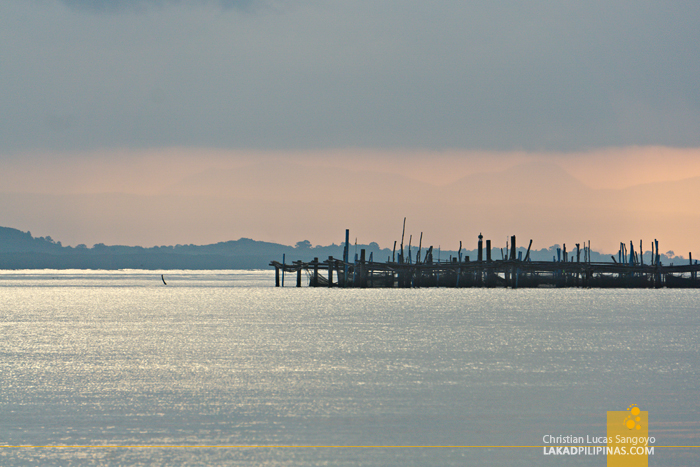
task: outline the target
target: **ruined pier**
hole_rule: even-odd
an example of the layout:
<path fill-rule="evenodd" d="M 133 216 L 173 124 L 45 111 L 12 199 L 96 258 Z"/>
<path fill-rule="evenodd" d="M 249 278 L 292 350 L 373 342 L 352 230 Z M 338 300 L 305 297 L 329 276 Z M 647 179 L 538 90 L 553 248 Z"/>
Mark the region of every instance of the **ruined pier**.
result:
<path fill-rule="evenodd" d="M 651 264 L 644 264 L 643 254 L 635 253 L 632 243 L 629 250 L 622 243 L 617 258 L 612 257 L 612 262 L 590 262 L 590 246 L 581 248 L 579 243 L 574 251 L 567 253 L 566 249 L 551 261 L 533 261 L 529 258 L 532 239 L 525 255 L 516 249 L 516 239 L 513 235 L 505 254 L 501 260 L 491 259 L 491 243 L 488 239 L 484 248 L 482 235 L 479 235 L 476 261 L 461 255 L 461 242 L 458 255 L 447 261 L 434 260 L 433 247 L 429 247 L 421 259 L 421 248 L 415 258 L 411 259 L 410 248 L 408 257 L 404 257 L 403 238 L 397 258 L 395 244 L 393 257 L 384 263 L 367 259 L 364 248 L 353 262 L 348 259 L 348 231 L 342 259 L 332 257 L 322 260 L 284 262 L 272 261 L 269 265 L 275 268 L 275 286 L 284 286 L 284 275 L 288 274 L 295 278 L 295 287 L 301 287 L 304 277 L 309 287 L 374 288 L 471 287 L 498 288 L 576 287 L 591 288 L 700 288 L 698 277 L 700 265 L 691 258 L 686 265 L 663 265 L 659 259 L 658 242 L 652 243 Z"/>

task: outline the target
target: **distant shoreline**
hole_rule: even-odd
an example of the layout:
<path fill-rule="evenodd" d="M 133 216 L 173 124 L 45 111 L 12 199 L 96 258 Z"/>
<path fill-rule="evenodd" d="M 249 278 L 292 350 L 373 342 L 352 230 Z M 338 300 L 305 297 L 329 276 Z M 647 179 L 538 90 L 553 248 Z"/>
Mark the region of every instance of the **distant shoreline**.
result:
<path fill-rule="evenodd" d="M 271 270 L 270 260 L 281 261 L 284 255 L 288 264 L 294 261 L 312 261 L 315 257 L 325 261 L 328 257 L 341 258 L 343 253 L 343 245 L 313 246 L 308 241 L 301 241 L 292 246 L 243 238 L 209 245 L 182 245 L 149 247 L 95 244 L 91 247 L 80 245 L 76 247 L 65 246 L 49 237 L 33 237 L 30 232 L 23 232 L 15 228 L 0 227 L 0 270 L 51 269 L 120 270 L 124 269 L 167 270 L 185 269 L 190 270 Z M 368 245 L 350 245 L 350 259 L 354 257 L 355 250 L 365 249 L 368 259 L 371 254 L 376 262 L 384 262 L 394 254 L 390 248 L 381 248 L 376 242 Z M 552 261 L 559 244 L 539 250 L 532 249 L 530 256 L 533 261 Z M 459 256 L 457 250 L 444 250 L 433 252 L 436 260 L 439 254 L 443 261 Z M 612 262 L 609 254 L 603 254 L 593 250 L 591 260 L 595 262 Z M 661 255 L 663 264 L 687 262 L 686 258 Z M 461 256 L 476 258 L 476 239 L 473 250 L 461 249 Z M 492 256 L 500 259 L 501 250 L 493 247 Z M 418 250 L 418 246 L 411 246 L 414 258 Z M 650 253 L 645 251 L 644 259 L 651 258 Z M 518 251 L 526 251 L 521 246 Z"/>

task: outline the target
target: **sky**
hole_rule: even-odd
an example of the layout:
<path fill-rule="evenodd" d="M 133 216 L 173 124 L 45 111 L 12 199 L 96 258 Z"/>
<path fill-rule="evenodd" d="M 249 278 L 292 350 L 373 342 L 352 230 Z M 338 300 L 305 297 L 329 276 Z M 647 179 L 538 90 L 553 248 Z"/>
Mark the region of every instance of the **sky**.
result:
<path fill-rule="evenodd" d="M 515 234 L 534 239 L 536 248 L 588 239 L 601 250 L 616 251 L 619 241 L 658 239 L 679 254 L 699 253 L 700 213 L 692 194 L 700 173 L 700 28 L 700 5 L 696 2 L 424 1 L 122 0 L 5 0 L 0 9 L 0 224 L 60 240 L 65 244 L 92 243 L 156 245 L 216 242 L 246 237 L 289 244 L 308 238 L 313 244 L 339 243 L 347 227 L 362 239 L 390 247 L 405 215 L 417 236 L 423 230 L 437 243 L 468 242 L 483 228 L 495 239 Z"/>

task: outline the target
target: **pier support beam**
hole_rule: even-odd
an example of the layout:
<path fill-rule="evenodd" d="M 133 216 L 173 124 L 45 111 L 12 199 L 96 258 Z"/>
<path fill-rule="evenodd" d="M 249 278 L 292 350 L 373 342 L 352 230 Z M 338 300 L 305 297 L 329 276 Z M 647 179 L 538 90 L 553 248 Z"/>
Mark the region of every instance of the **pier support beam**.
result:
<path fill-rule="evenodd" d="M 483 259 L 483 235 L 480 233 L 478 237 L 478 250 L 477 261 L 482 263 Z"/>
<path fill-rule="evenodd" d="M 316 256 L 313 261 L 313 274 L 312 278 L 311 283 L 313 287 L 318 287 L 318 259 Z"/>
<path fill-rule="evenodd" d="M 333 287 L 333 272 L 334 264 L 333 257 L 329 255 L 328 262 L 328 286 L 329 288 Z"/>

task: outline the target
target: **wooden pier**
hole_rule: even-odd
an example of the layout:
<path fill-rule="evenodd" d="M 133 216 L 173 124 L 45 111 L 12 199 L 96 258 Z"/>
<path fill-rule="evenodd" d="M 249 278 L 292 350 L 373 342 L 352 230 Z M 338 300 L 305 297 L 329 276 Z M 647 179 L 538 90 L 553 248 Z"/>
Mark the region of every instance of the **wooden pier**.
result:
<path fill-rule="evenodd" d="M 577 243 L 575 252 L 567 253 L 565 245 L 562 253 L 552 261 L 531 261 L 529 257 L 532 240 L 523 259 L 522 251 L 516 256 L 516 239 L 513 235 L 503 260 L 491 259 L 491 241 L 486 240 L 486 254 L 484 259 L 483 236 L 479 236 L 476 262 L 466 256 L 462 259 L 461 246 L 457 256 L 448 261 L 434 261 L 432 246 L 421 260 L 420 248 L 415 260 L 403 256 L 403 241 L 396 261 L 376 262 L 367 259 L 364 248 L 355 261 L 348 261 L 348 235 L 346 231 L 346 245 L 343 259 L 330 257 L 324 261 L 317 258 L 309 262 L 296 261 L 289 264 L 273 261 L 269 264 L 275 268 L 275 286 L 284 286 L 284 274 L 291 274 L 297 287 L 302 287 L 302 279 L 305 275 L 309 287 L 372 288 L 470 287 L 503 288 L 569 287 L 602 288 L 700 288 L 698 277 L 699 265 L 691 260 L 685 265 L 662 265 L 659 258 L 657 241 L 655 254 L 652 243 L 652 264 L 644 264 L 643 256 L 635 253 L 631 244 L 629 252 L 622 243 L 617 260 L 613 257 L 613 262 L 590 262 L 590 247 L 581 248 Z"/>

